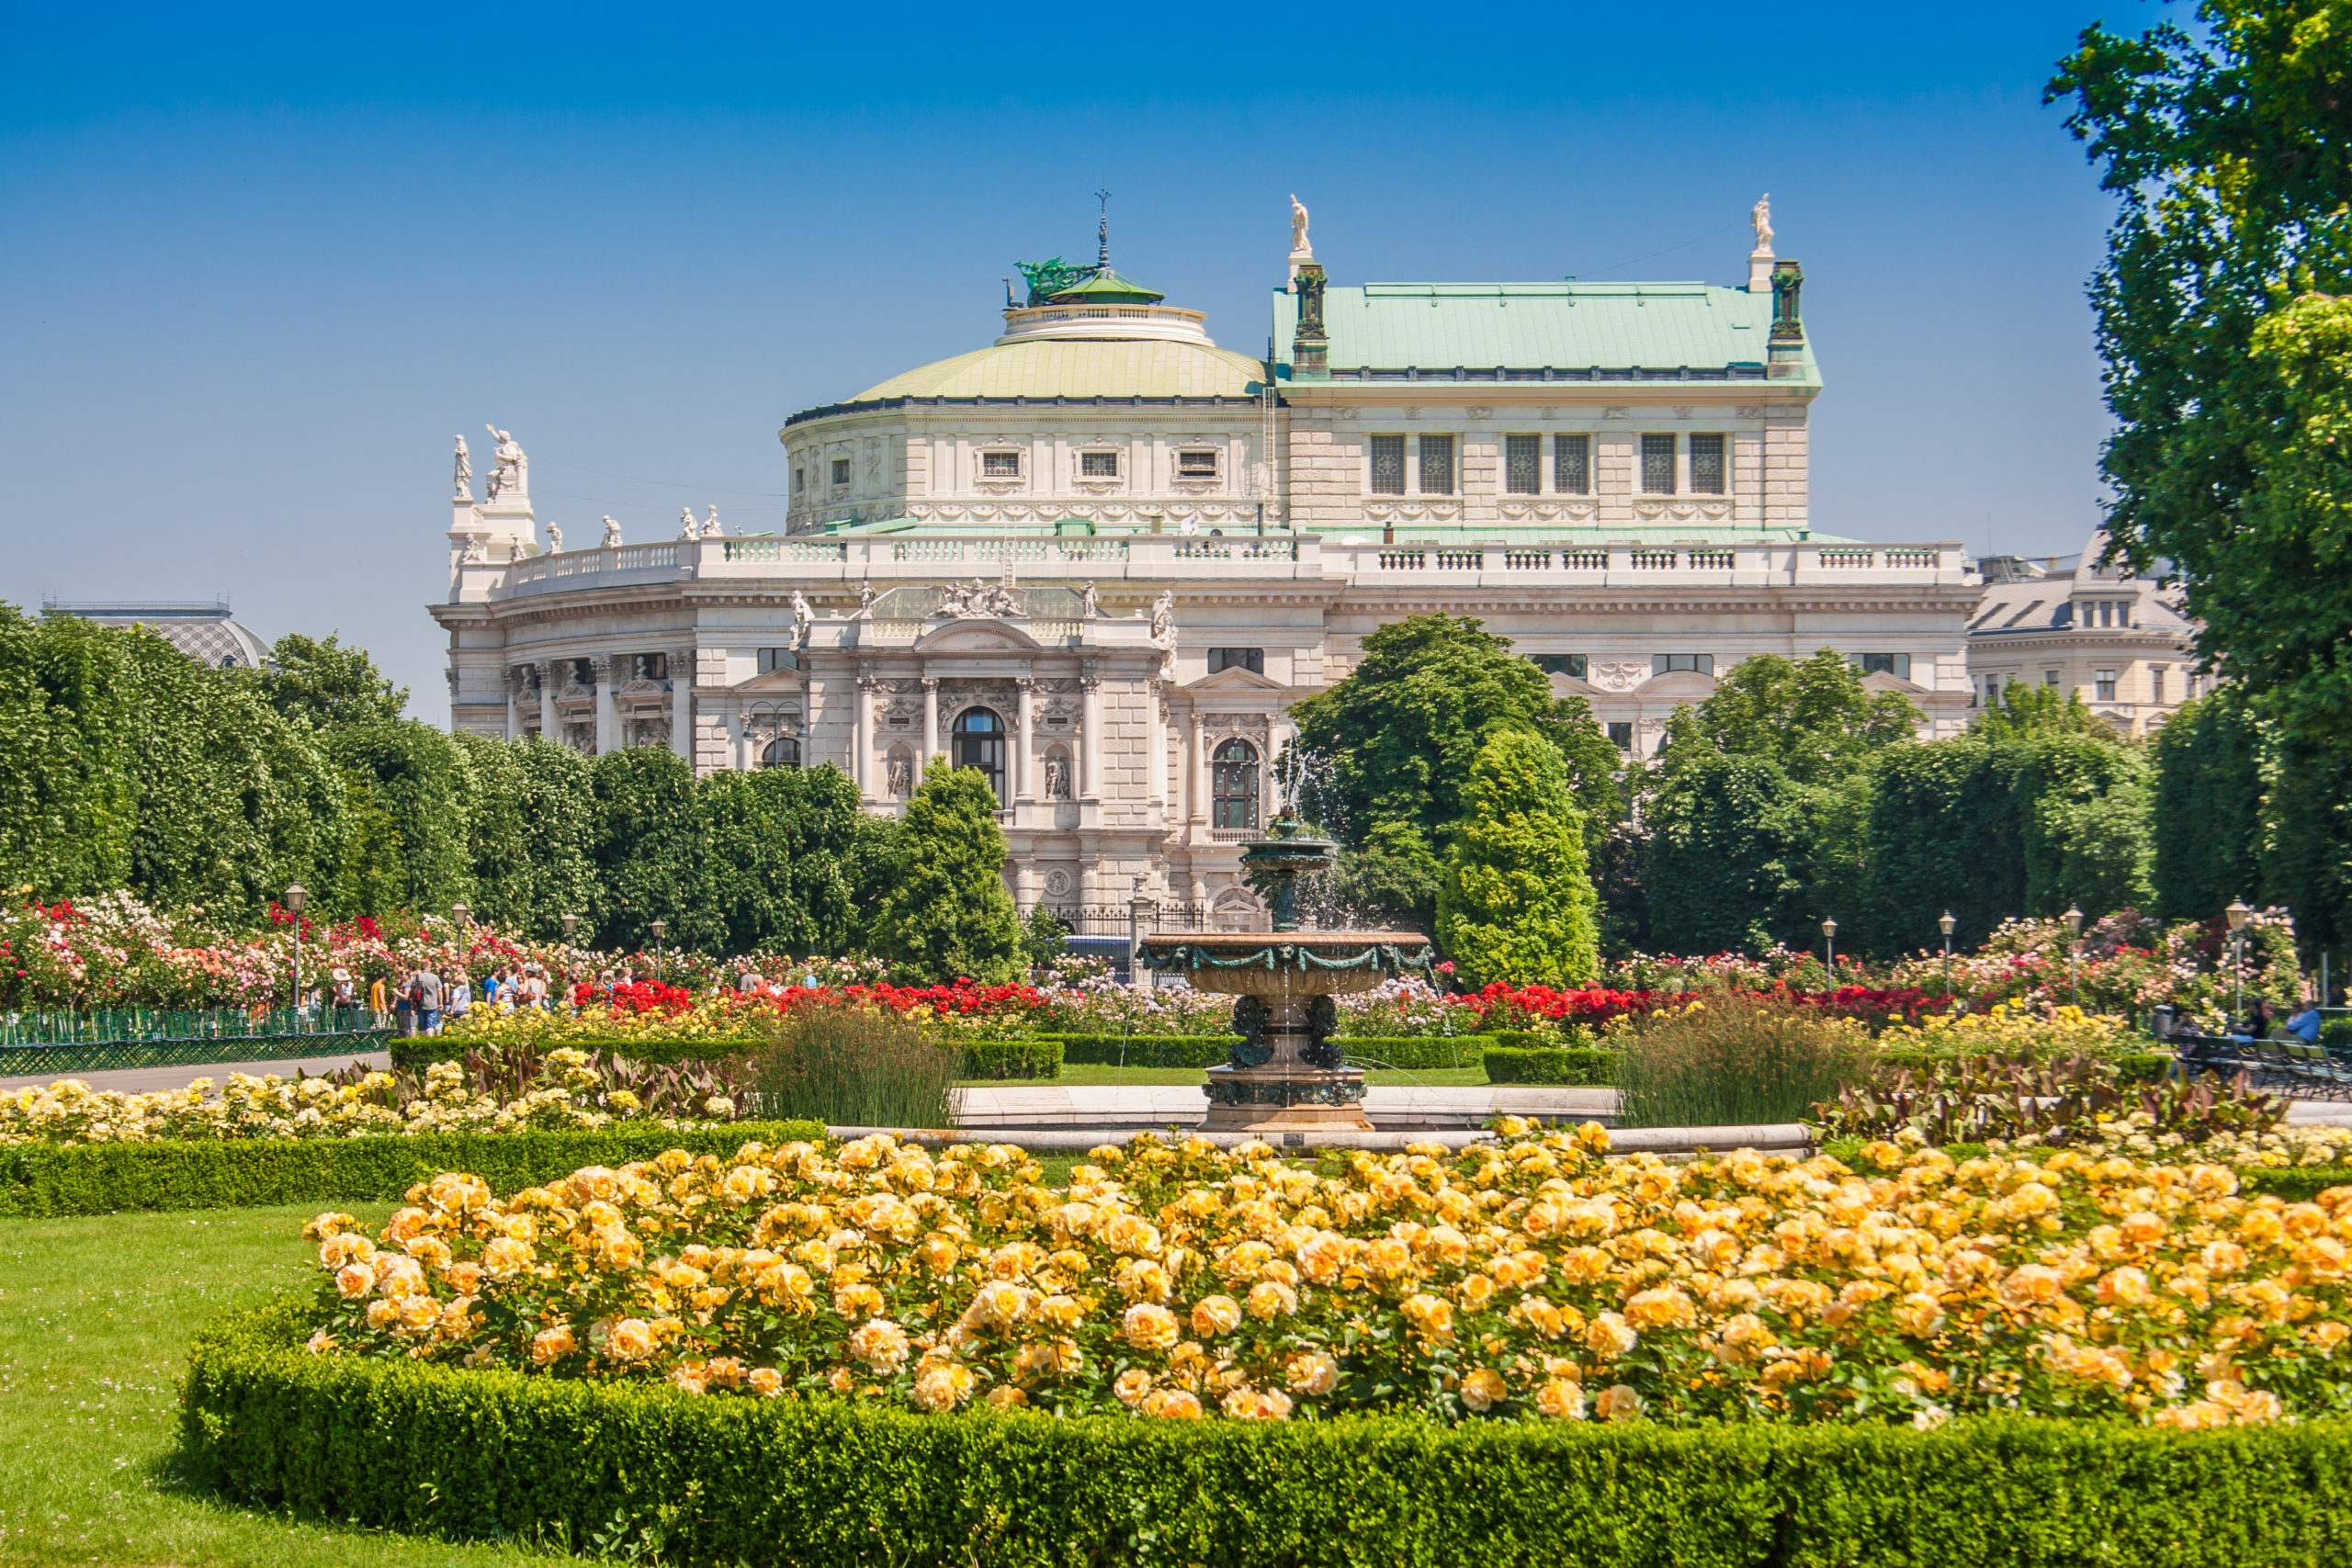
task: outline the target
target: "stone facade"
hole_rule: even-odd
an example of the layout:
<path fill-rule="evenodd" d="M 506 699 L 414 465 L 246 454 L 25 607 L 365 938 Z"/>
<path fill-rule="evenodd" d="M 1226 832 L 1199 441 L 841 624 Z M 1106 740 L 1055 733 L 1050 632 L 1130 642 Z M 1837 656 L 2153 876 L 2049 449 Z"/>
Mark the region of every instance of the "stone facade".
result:
<path fill-rule="evenodd" d="M 1920 707 L 1925 734 L 1957 731 L 1971 704 L 1965 624 L 1984 584 L 1955 543 L 1874 544 L 1814 534 L 1807 513 L 1807 419 L 1820 383 L 1793 315 L 1794 282 L 1722 289 L 1691 285 L 1376 285 L 1328 290 L 1317 265 L 1274 295 L 1274 362 L 1216 348 L 1201 321 L 1105 267 L 1086 290 L 1010 308 L 998 342 L 795 417 L 781 433 L 792 505 L 785 536 L 730 538 L 689 518 L 676 540 L 540 550 L 518 451 L 496 503 L 455 502 L 449 599 L 433 611 L 449 633 L 453 725 L 581 746 L 670 745 L 697 769 L 836 765 L 856 781 L 870 810 L 893 812 L 933 754 L 986 766 L 1000 782 L 1014 894 L 1095 931 L 1123 931 L 1136 886 L 1159 901 L 1163 923 L 1246 927 L 1261 917 L 1238 878 L 1238 848 L 1275 809 L 1271 764 L 1290 739 L 1289 706 L 1343 677 L 1378 626 L 1430 611 L 1477 616 L 1549 670 L 1555 693 L 1583 697 L 1630 754 L 1652 752 L 1675 705 L 1702 699 L 1741 658 L 1838 649 Z"/>
<path fill-rule="evenodd" d="M 1994 703 L 2007 687 L 2020 683 L 2054 688 L 2081 698 L 2092 712 L 2126 736 L 2143 736 L 2161 726 L 2180 705 L 2211 690 L 2212 680 L 2193 650 L 2197 626 L 2185 614 L 2177 592 L 2120 566 L 2101 565 L 2108 539 L 2101 531 L 2078 556 L 2055 558 L 1990 557 L 1982 561 L 1985 592 L 1970 619 L 1969 649 L 1973 706 Z"/>

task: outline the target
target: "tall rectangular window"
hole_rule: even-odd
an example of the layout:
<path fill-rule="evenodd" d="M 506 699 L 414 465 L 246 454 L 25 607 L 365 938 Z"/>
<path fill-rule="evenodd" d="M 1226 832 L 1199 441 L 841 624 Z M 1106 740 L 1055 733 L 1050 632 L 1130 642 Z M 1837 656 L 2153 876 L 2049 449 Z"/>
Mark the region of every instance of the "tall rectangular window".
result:
<path fill-rule="evenodd" d="M 2094 671 L 2095 701 L 2112 702 L 2116 700 L 2117 687 L 2117 671 L 2110 669 L 2100 669 Z"/>
<path fill-rule="evenodd" d="M 1454 490 L 1454 438 L 1451 435 L 1424 434 L 1418 437 L 1419 492 L 1425 495 L 1451 495 Z"/>
<path fill-rule="evenodd" d="M 2153 663 L 2149 668 L 2151 701 L 2160 705 L 2165 702 L 2166 666 Z"/>
<path fill-rule="evenodd" d="M 1541 493 L 1541 436 L 1532 434 L 1513 434 L 1506 436 L 1505 457 L 1505 489 L 1508 493 L 1532 495 Z"/>
<path fill-rule="evenodd" d="M 1690 438 L 1690 487 L 1693 493 L 1722 495 L 1726 491 L 1724 448 L 1725 437 L 1720 434 L 1693 434 Z"/>
<path fill-rule="evenodd" d="M 1612 722 L 1607 724 L 1607 731 L 1610 741 L 1621 750 L 1631 751 L 1634 744 L 1634 725 L 1630 722 Z"/>
<path fill-rule="evenodd" d="M 1591 488 L 1590 435 L 1584 434 L 1557 435 L 1555 439 L 1555 489 L 1557 493 L 1568 495 L 1589 495 Z"/>
<path fill-rule="evenodd" d="M 1405 437 L 1401 435 L 1376 435 L 1370 436 L 1370 489 L 1374 494 L 1403 495 L 1406 491 Z"/>
<path fill-rule="evenodd" d="M 1641 436 L 1641 490 L 1645 494 L 1672 494 L 1677 492 L 1676 474 L 1677 438 L 1674 434 L 1647 434 Z"/>

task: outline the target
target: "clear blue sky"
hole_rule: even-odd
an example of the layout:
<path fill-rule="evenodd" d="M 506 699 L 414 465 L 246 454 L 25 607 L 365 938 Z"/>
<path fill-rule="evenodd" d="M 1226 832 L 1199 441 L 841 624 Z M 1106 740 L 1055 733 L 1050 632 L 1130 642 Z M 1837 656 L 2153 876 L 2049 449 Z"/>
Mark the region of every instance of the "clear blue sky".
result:
<path fill-rule="evenodd" d="M 1742 278 L 1748 204 L 1771 191 L 1781 253 L 1805 263 L 1807 317 L 1828 387 L 1815 410 L 1815 524 L 1845 535 L 2071 551 L 2098 520 L 2097 446 L 2106 429 L 2083 283 L 2098 261 L 2109 206 L 2039 88 L 2083 24 L 2143 27 L 2163 12 L 2143 0 L 1995 0 L 1966 6 L 1765 4 L 1206 6 L 956 9 L 922 6 L 33 6 L 0 9 L 0 598 L 226 595 L 261 634 L 343 632 L 414 690 L 412 712 L 446 718 L 440 636 L 422 606 L 444 590 L 449 436 L 498 421 L 527 447 L 538 511 L 581 539 L 609 512 L 639 538 L 669 536 L 682 504 L 716 504 L 734 530 L 781 522 L 779 426 L 788 413 L 988 341 L 1012 260 L 1091 252 L 1096 186 L 1112 188 L 1114 260 L 1179 302 L 1204 309 L 1220 342 L 1261 350 L 1296 190 L 1333 279 Z"/>

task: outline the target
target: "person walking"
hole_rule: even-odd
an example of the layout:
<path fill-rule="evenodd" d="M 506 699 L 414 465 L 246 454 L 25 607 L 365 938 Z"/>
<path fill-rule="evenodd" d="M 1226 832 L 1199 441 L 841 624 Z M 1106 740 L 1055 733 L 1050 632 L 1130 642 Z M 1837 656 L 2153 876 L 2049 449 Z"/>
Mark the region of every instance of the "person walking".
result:
<path fill-rule="evenodd" d="M 415 1032 L 416 1010 L 416 990 L 414 976 L 411 975 L 397 983 L 392 993 L 391 1007 L 396 1034 L 403 1038 L 412 1037 Z"/>
<path fill-rule="evenodd" d="M 416 1028 L 424 1036 L 438 1035 L 446 988 L 442 978 L 427 964 L 419 971 L 413 986 L 416 1012 Z"/>

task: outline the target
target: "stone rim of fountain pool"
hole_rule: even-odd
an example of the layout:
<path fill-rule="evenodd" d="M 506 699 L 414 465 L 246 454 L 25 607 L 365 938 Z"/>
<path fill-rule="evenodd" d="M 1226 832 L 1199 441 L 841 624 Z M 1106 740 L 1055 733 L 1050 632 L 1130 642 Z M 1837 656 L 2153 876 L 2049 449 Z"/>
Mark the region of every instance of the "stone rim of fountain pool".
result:
<path fill-rule="evenodd" d="M 1383 981 L 1408 973 L 1433 974 L 1434 950 L 1425 933 L 1392 931 L 1328 931 L 1299 929 L 1295 883 L 1300 874 L 1333 864 L 1337 847 L 1329 840 L 1302 836 L 1302 824 L 1287 814 L 1269 825 L 1269 838 L 1248 843 L 1242 856 L 1265 890 L 1274 929 L 1257 932 L 1156 932 L 1142 938 L 1142 962 L 1156 970 L 1179 973 L 1197 988 L 1237 996 L 1234 1029 L 1242 1038 L 1227 1065 L 1207 1069 L 1205 1131 L 1371 1130 L 1362 1102 L 1366 1092 L 1363 1070 L 1344 1066 L 1331 1041 L 1337 1021 L 1333 995 L 1370 989 Z"/>

